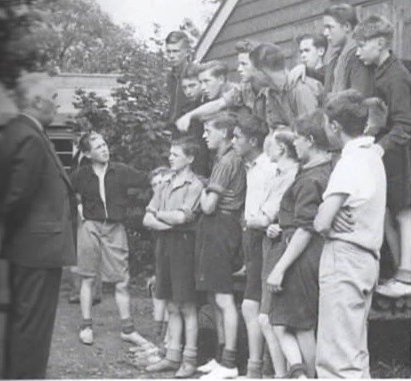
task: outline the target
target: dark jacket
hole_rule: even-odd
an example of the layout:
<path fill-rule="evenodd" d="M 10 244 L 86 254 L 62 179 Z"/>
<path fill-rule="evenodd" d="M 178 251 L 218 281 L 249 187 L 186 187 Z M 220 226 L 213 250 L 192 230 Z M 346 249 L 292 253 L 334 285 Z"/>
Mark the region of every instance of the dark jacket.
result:
<path fill-rule="evenodd" d="M 120 163 L 110 162 L 108 165 L 104 180 L 105 184 L 106 202 L 106 210 L 101 198 L 99 188 L 99 180 L 90 164 L 82 166 L 70 175 L 75 192 L 80 195 L 83 206 L 83 214 L 85 219 L 97 221 L 124 222 L 128 203 L 128 194 L 131 189 L 144 187 L 148 185 L 148 181 L 146 173 L 142 171 L 138 171 L 124 164 Z"/>
<path fill-rule="evenodd" d="M 13 263 L 23 266 L 39 268 L 56 268 L 76 263 L 74 231 L 75 219 L 75 210 L 74 193 L 69 179 L 48 138 L 40 129 L 33 120 L 24 115 L 19 115 L 1 130 L 3 170 L 1 174 L 2 190 L 2 196 L 0 206 L 0 216 L 5 222 L 4 255 Z"/>
<path fill-rule="evenodd" d="M 181 77 L 188 63 L 184 63 L 181 67 L 177 68 L 172 68 L 167 77 L 167 88 L 169 96 L 170 104 L 168 116 L 168 121 L 171 123 L 175 122 L 179 117 L 183 115 L 183 110 L 190 101 L 185 95 L 182 89 L 181 82 Z"/>

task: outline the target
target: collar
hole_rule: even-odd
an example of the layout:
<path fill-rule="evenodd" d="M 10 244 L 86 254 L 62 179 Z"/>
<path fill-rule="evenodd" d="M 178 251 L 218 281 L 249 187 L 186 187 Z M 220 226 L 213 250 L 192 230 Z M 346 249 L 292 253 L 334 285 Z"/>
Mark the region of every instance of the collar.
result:
<path fill-rule="evenodd" d="M 397 59 L 395 55 L 390 51 L 390 55 L 381 65 L 377 66 L 376 71 L 376 77 L 378 77 L 382 76 L 385 71 L 392 65 L 397 61 Z"/>
<path fill-rule="evenodd" d="M 188 64 L 188 60 L 187 60 L 182 63 L 182 64 L 177 67 L 173 67 L 171 70 L 171 74 L 179 78 L 182 74 Z"/>
<path fill-rule="evenodd" d="M 266 156 L 264 153 L 260 153 L 254 160 L 250 161 L 246 161 L 244 162 L 244 166 L 246 169 L 248 171 L 255 167 L 255 166 L 265 164 L 266 160 Z"/>
<path fill-rule="evenodd" d="M 30 120 L 38 127 L 41 132 L 45 131 L 44 130 L 44 128 L 40 122 L 34 117 L 26 113 L 21 113 L 21 115 L 22 115 Z"/>
<path fill-rule="evenodd" d="M 307 164 L 302 165 L 302 170 L 306 170 L 310 169 L 327 164 L 331 162 L 331 156 L 329 153 L 327 156 L 314 162 Z"/>
<path fill-rule="evenodd" d="M 216 154 L 216 158 L 219 159 L 220 159 L 224 156 L 229 152 L 232 150 L 232 145 L 230 142 L 221 152 Z"/>
<path fill-rule="evenodd" d="M 342 155 L 345 155 L 355 150 L 357 150 L 361 148 L 369 148 L 374 144 L 375 138 L 371 136 L 361 136 L 347 142 L 344 146 L 342 150 Z"/>
<path fill-rule="evenodd" d="M 277 162 L 277 172 L 278 174 L 282 174 L 292 170 L 298 170 L 299 167 L 299 163 L 295 162 L 283 162 L 282 164 L 278 164 Z"/>
<path fill-rule="evenodd" d="M 172 188 L 174 189 L 179 188 L 186 184 L 191 184 L 195 180 L 196 176 L 192 171 L 187 171 L 189 172 L 186 172 L 182 175 L 177 176 L 175 173 L 168 179 L 164 182 L 169 182 L 167 183 L 172 184 Z"/>

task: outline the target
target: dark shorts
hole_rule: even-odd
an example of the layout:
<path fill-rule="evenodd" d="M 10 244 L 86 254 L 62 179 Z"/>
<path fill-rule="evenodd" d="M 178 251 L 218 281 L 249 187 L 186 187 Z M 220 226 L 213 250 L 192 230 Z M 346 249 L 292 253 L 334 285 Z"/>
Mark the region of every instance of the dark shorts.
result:
<path fill-rule="evenodd" d="M 186 231 L 187 232 L 172 231 L 168 232 L 160 232 L 157 237 L 156 290 L 156 298 L 169 300 L 178 303 L 190 303 L 195 302 L 196 298 L 194 272 L 194 259 L 195 237 L 194 232 Z"/>
<path fill-rule="evenodd" d="M 264 232 L 254 229 L 243 228 L 242 237 L 242 246 L 244 253 L 246 269 L 246 286 L 244 294 L 244 299 L 254 300 L 260 303 L 262 290 L 261 285 L 262 261 L 262 241 L 264 236 Z"/>
<path fill-rule="evenodd" d="M 383 158 L 387 176 L 387 206 L 393 214 L 396 214 L 402 210 L 407 209 L 411 207 L 411 148 L 409 143 L 408 145 L 399 147 L 394 150 L 388 151 L 385 154 Z"/>
<path fill-rule="evenodd" d="M 197 228 L 196 249 L 196 286 L 198 290 L 219 293 L 233 293 L 233 283 L 232 274 L 234 270 L 235 257 L 237 256 L 241 243 L 241 228 L 238 213 L 230 214 L 226 214 L 220 210 L 210 215 L 202 215 L 199 220 Z"/>

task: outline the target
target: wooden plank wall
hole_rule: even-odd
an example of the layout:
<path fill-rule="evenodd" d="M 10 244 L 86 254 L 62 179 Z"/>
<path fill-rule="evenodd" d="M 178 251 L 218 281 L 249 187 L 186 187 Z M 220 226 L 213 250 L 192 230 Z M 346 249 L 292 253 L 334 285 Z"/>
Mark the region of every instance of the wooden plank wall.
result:
<path fill-rule="evenodd" d="M 325 8 L 333 4 L 345 1 L 335 0 L 240 0 L 204 58 L 203 61 L 218 59 L 227 62 L 235 79 L 236 60 L 235 43 L 245 38 L 264 42 L 273 42 L 283 47 L 285 51 L 289 65 L 295 64 L 297 59 L 297 46 L 295 40 L 297 36 L 305 32 L 313 32 L 322 33 L 322 13 Z M 384 15 L 393 22 L 396 27 L 394 50 L 403 58 L 411 59 L 411 8 L 411 0 L 353 0 L 347 1 L 357 7 L 360 19 L 374 13 Z"/>

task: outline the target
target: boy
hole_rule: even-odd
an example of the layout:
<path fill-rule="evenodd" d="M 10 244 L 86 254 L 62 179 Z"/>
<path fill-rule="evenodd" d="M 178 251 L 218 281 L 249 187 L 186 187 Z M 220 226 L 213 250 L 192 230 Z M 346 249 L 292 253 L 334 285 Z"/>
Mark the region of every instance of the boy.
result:
<path fill-rule="evenodd" d="M 127 204 L 127 191 L 131 188 L 141 187 L 146 180 L 146 176 L 123 164 L 111 162 L 108 146 L 102 135 L 94 133 L 85 138 L 85 155 L 91 160 L 90 164 L 79 168 L 71 176 L 74 189 L 80 201 L 78 208 L 79 214 L 82 221 L 78 234 L 78 264 L 77 273 L 82 277 L 80 295 L 80 303 L 83 320 L 79 336 L 81 343 L 89 345 L 93 344 L 93 336 L 91 310 L 92 304 L 92 288 L 96 277 L 101 272 L 102 281 L 115 283 L 115 297 L 121 320 L 122 329 L 120 338 L 138 345 L 144 345 L 148 342 L 135 331 L 130 309 L 130 297 L 128 289 L 129 276 L 128 261 L 128 245 L 126 233 L 123 223 L 125 217 Z"/>
<path fill-rule="evenodd" d="M 305 82 L 300 81 L 295 85 L 291 85 L 288 78 L 288 71 L 286 70 L 284 53 L 280 47 L 274 44 L 268 43 L 262 43 L 255 47 L 250 53 L 250 59 L 255 68 L 262 74 L 266 88 L 267 96 L 270 102 L 267 106 L 266 115 L 266 119 L 271 133 L 278 128 L 291 127 L 293 120 L 302 115 L 308 113 L 313 112 L 319 105 L 322 94 L 322 88 L 321 83 L 311 78 L 307 78 Z"/>
<path fill-rule="evenodd" d="M 264 140 L 268 131 L 263 121 L 255 116 L 245 116 L 237 118 L 237 126 L 234 130 L 233 147 L 236 153 L 241 156 L 245 164 L 247 175 L 247 188 L 245 201 L 244 224 L 242 236 L 245 259 L 247 280 L 242 307 L 242 312 L 246 325 L 248 336 L 249 358 L 247 368 L 247 378 L 262 378 L 263 337 L 258 320 L 261 296 L 262 250 L 262 241 L 265 234 L 264 230 L 269 223 L 268 217 L 266 226 L 262 226 L 260 221 L 256 220 L 257 215 L 271 188 L 276 169 L 276 165 L 270 162 L 269 158 L 263 151 Z"/>
<path fill-rule="evenodd" d="M 399 268 L 393 278 L 385 284 L 378 287 L 377 292 L 382 295 L 393 298 L 397 298 L 411 294 L 411 241 L 409 236 L 411 229 L 411 75 L 390 50 L 394 31 L 393 27 L 389 21 L 379 16 L 370 16 L 358 25 L 354 35 L 358 45 L 357 54 L 360 60 L 367 66 L 376 66 L 375 75 L 375 95 L 384 101 L 388 108 L 387 121 L 380 130 L 373 133 L 376 137 L 377 145 L 383 154 L 383 158 L 387 174 L 387 204 L 390 214 L 395 218 L 398 225 L 394 229 L 394 239 L 399 247 Z"/>
<path fill-rule="evenodd" d="M 322 83 L 324 83 L 325 68 L 324 63 L 324 56 L 326 52 L 327 48 L 327 41 L 325 37 L 321 35 L 307 33 L 300 36 L 298 36 L 296 40 L 298 44 L 299 52 L 299 56 L 303 66 L 305 71 L 307 71 L 308 75 L 316 79 Z"/>
<path fill-rule="evenodd" d="M 150 372 L 177 370 L 176 378 L 185 378 L 193 376 L 196 371 L 198 323 L 197 318 L 194 270 L 194 223 L 203 185 L 191 170 L 190 166 L 193 161 L 198 148 L 193 142 L 186 138 L 173 142 L 170 149 L 170 166 L 174 173 L 172 177 L 163 184 L 160 191 L 155 193 L 148 207 L 143 221 L 144 225 L 158 232 L 158 246 L 156 276 L 156 298 L 167 300 L 167 307 L 169 315 L 169 339 L 167 345 L 166 357 L 161 361 L 146 368 Z M 185 326 L 185 344 L 183 354 L 181 350 L 183 330 Z"/>
<path fill-rule="evenodd" d="M 203 105 L 192 110 L 191 110 L 181 117 L 176 123 L 177 128 L 182 132 L 187 131 L 190 125 L 192 119 L 202 119 L 209 117 L 218 112 L 228 108 L 230 105 L 226 104 L 222 97 L 226 93 L 231 91 L 237 87 L 231 83 L 227 81 L 228 67 L 225 63 L 218 61 L 210 61 L 198 66 L 198 78 L 200 82 L 203 95 Z"/>
<path fill-rule="evenodd" d="M 330 51 L 328 63 L 324 66 L 324 76 L 322 81 L 315 71 L 307 69 L 307 75 L 320 80 L 324 85 L 324 100 L 329 93 L 353 88 L 359 91 L 365 96 L 371 96 L 374 90 L 373 83 L 373 71 L 372 67 L 367 67 L 355 56 L 356 46 L 352 36 L 354 29 L 358 22 L 356 12 L 354 7 L 344 3 L 331 6 L 324 11 L 323 16 L 323 33 L 328 42 L 328 48 Z M 305 79 L 306 68 L 298 64 L 290 73 L 290 79 L 293 84 L 300 78 Z"/>
<path fill-rule="evenodd" d="M 332 57 L 325 71 L 324 96 L 331 92 L 336 92 L 352 88 L 358 90 L 365 96 L 370 96 L 373 92 L 373 77 L 372 68 L 365 66 L 356 56 L 356 44 L 352 37 L 353 31 L 358 22 L 356 12 L 354 7 L 348 4 L 338 4 L 325 9 L 323 16 L 324 34 L 328 41 L 330 47 L 333 51 Z"/>
<path fill-rule="evenodd" d="M 181 84 L 181 76 L 189 61 L 190 55 L 190 42 L 188 37 L 183 31 L 172 31 L 167 36 L 165 40 L 166 50 L 166 54 L 171 66 L 171 70 L 167 76 L 167 89 L 170 97 L 169 122 L 173 123 L 177 118 L 181 116 L 182 108 L 187 104 L 188 100 L 183 92 Z"/>
<path fill-rule="evenodd" d="M 199 146 L 199 151 L 194 160 L 191 166 L 193 172 L 202 177 L 207 178 L 209 177 L 211 168 L 209 153 L 208 149 L 202 137 L 204 130 L 203 124 L 199 119 L 195 118 L 190 120 L 190 124 L 187 131 L 179 131 L 176 127 L 172 137 L 177 138 L 185 136 L 191 137 L 194 142 Z M 198 107 L 203 103 L 201 84 L 198 78 L 199 66 L 191 63 L 186 66 L 186 67 L 182 74 L 181 81 L 182 90 L 187 99 L 187 103 L 182 108 L 182 114 L 185 114 Z"/>
<path fill-rule="evenodd" d="M 208 147 L 217 153 L 208 186 L 202 193 L 200 203 L 203 214 L 199 220 L 196 239 L 196 283 L 197 289 L 208 292 L 214 303 L 214 312 L 216 316 L 216 321 L 223 321 L 225 341 L 220 363 L 213 361 L 198 369 L 209 373 L 205 379 L 233 378 L 238 376 L 238 370 L 235 363 L 237 339 L 238 315 L 234 299 L 232 274 L 233 272 L 232 261 L 241 244 L 241 236 L 240 215 L 244 203 L 246 183 L 246 174 L 240 158 L 232 148 L 233 132 L 238 123 L 233 116 L 223 114 L 205 123 L 204 137 Z"/>
<path fill-rule="evenodd" d="M 386 196 L 386 177 L 383 162 L 372 137 L 363 135 L 368 117 L 368 108 L 365 104 L 363 96 L 357 90 L 347 90 L 335 94 L 326 105 L 326 112 L 330 123 L 329 127 L 343 148 L 341 156 L 332 173 L 320 207 L 314 222 L 314 229 L 325 237 L 325 243 L 322 253 L 319 272 L 320 295 L 319 300 L 319 316 L 317 336 L 316 370 L 319 378 L 369 378 L 369 358 L 367 344 L 367 319 L 371 304 L 372 293 L 378 282 L 380 250 L 382 244 Z M 333 220 L 342 207 L 349 208 L 356 222 L 351 231 L 343 232 L 332 229 Z"/>

